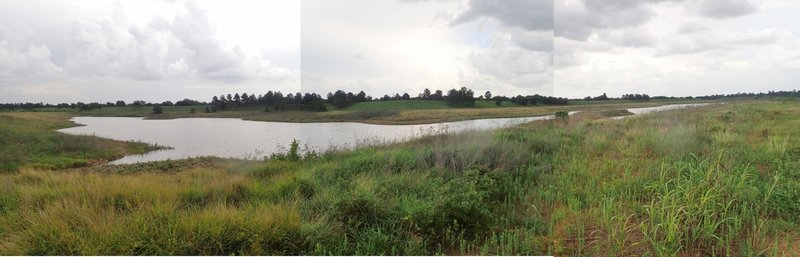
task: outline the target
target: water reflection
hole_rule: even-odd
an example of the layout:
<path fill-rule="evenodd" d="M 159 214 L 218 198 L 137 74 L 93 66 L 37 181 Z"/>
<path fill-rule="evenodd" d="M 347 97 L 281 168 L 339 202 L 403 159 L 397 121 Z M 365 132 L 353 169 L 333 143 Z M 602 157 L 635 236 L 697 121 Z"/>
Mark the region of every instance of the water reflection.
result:
<path fill-rule="evenodd" d="M 366 145 L 404 141 L 434 133 L 453 133 L 468 130 L 488 130 L 512 126 L 538 120 L 554 119 L 551 115 L 535 117 L 483 119 L 420 125 L 378 125 L 347 122 L 325 123 L 295 123 L 248 121 L 238 119 L 218 118 L 190 118 L 167 120 L 145 120 L 141 118 L 111 117 L 75 117 L 74 121 L 85 126 L 76 127 L 58 130 L 64 133 L 80 135 L 91 135 L 125 141 L 136 141 L 173 147 L 172 149 L 155 151 L 140 155 L 130 155 L 110 163 L 121 164 L 205 156 L 212 156 L 251 159 L 258 159 L 276 152 L 284 152 L 293 139 L 300 140 L 303 149 L 323 151 L 333 148 L 338 149 L 348 149 Z M 701 106 L 693 103 L 693 105 L 674 105 L 658 107 L 630 109 L 631 113 L 638 114 L 656 111 Z"/>

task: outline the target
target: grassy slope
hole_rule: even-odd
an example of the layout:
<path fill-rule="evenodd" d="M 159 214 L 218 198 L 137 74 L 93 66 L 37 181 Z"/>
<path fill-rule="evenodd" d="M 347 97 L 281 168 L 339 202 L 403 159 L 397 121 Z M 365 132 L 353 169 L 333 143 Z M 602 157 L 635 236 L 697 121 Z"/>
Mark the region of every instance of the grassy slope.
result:
<path fill-rule="evenodd" d="M 797 128 L 800 124 L 800 105 L 796 102 L 761 102 L 732 104 L 647 115 L 619 121 L 585 119 L 599 114 L 588 113 L 570 119 L 569 123 L 539 122 L 501 131 L 428 137 L 409 143 L 327 155 L 299 162 L 273 161 L 261 163 L 241 162 L 226 164 L 221 167 L 187 166 L 171 173 L 143 172 L 127 175 L 99 171 L 60 173 L 25 170 L 16 174 L 0 175 L 0 254 L 111 254 L 150 255 L 307 254 L 346 255 L 357 254 L 539 254 L 595 256 L 642 255 L 670 256 L 679 255 L 776 255 L 797 253 L 800 227 L 800 143 Z"/>
<path fill-rule="evenodd" d="M 558 110 L 582 110 L 609 109 L 644 107 L 686 102 L 687 101 L 619 102 L 614 102 L 560 106 L 519 106 L 507 101 L 502 103 L 499 107 L 492 102 L 476 102 L 476 108 L 454 108 L 441 101 L 402 100 L 398 101 L 359 103 L 339 111 L 329 106 L 330 111 L 323 112 L 288 111 L 284 112 L 264 112 L 263 106 L 232 107 L 227 110 L 214 113 L 204 113 L 205 106 L 186 107 L 182 106 L 165 106 L 162 114 L 156 115 L 152 114 L 152 107 L 105 107 L 101 109 L 80 112 L 70 109 L 43 109 L 39 111 L 52 112 L 66 112 L 78 116 L 116 116 L 145 117 L 155 119 L 190 118 L 240 118 L 248 120 L 288 122 L 360 122 L 374 124 L 419 124 L 489 118 L 523 117 L 530 116 L 551 115 Z M 196 113 L 190 113 L 190 108 L 195 108 Z"/>
<path fill-rule="evenodd" d="M 154 149 L 144 144 L 115 141 L 88 136 L 78 136 L 62 134 L 53 130 L 75 126 L 69 119 L 69 115 L 59 114 L 35 113 L 0 113 L 0 171 L 9 171 L 16 170 L 22 167 L 33 167 L 51 169 L 59 169 L 75 167 L 80 167 L 121 157 L 126 154 L 141 153 Z"/>

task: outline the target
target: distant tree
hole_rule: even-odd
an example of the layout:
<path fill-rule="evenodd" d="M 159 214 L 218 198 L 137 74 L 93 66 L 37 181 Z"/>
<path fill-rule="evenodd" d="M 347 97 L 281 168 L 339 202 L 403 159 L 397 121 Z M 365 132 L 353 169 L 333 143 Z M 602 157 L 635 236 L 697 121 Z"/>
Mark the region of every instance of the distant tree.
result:
<path fill-rule="evenodd" d="M 161 105 L 157 104 L 155 106 L 154 104 L 153 110 L 153 114 L 161 114 L 163 111 L 163 107 L 162 109 Z"/>
<path fill-rule="evenodd" d="M 605 94 L 607 93 L 603 93 L 603 94 L 599 96 L 594 98 L 594 100 L 610 100 L 610 98 Z"/>
<path fill-rule="evenodd" d="M 447 99 L 448 103 L 452 106 L 465 107 L 473 107 L 475 100 L 473 91 L 463 86 L 460 90 L 452 89 L 448 91 Z"/>
<path fill-rule="evenodd" d="M 164 101 L 166 102 L 162 102 L 161 105 L 164 106 L 172 106 L 174 105 L 173 102 L 169 101 Z"/>
<path fill-rule="evenodd" d="M 430 89 L 426 88 L 425 88 L 421 96 L 422 99 L 429 99 L 431 97 L 431 93 Z"/>
<path fill-rule="evenodd" d="M 349 95 L 342 90 L 337 90 L 337 91 L 333 93 L 333 99 L 332 104 L 339 109 L 344 108 L 352 104 L 351 99 L 353 99 L 347 96 Z"/>
<path fill-rule="evenodd" d="M 621 99 L 639 101 L 650 101 L 651 97 L 647 94 L 624 94 L 621 98 Z"/>
<path fill-rule="evenodd" d="M 430 99 L 435 100 L 443 100 L 444 96 L 442 90 L 436 90 L 434 94 L 430 96 Z"/>
<path fill-rule="evenodd" d="M 177 101 L 174 105 L 179 106 L 189 106 L 198 105 L 201 103 L 199 102 L 191 99 L 185 98 L 185 99 Z M 214 97 L 213 96 L 212 101 L 213 103 L 215 98 L 216 100 L 216 97 Z M 217 100 L 218 102 L 218 99 Z"/>
<path fill-rule="evenodd" d="M 387 101 L 391 100 L 391 97 L 389 95 L 385 95 L 379 100 L 383 101 Z"/>
<path fill-rule="evenodd" d="M 146 102 L 142 100 L 137 100 L 133 102 L 130 104 L 133 106 L 142 106 L 146 105 Z"/>
<path fill-rule="evenodd" d="M 355 102 L 363 102 L 367 101 L 367 96 L 365 92 L 364 91 L 360 91 L 355 97 L 353 100 Z"/>
<path fill-rule="evenodd" d="M 294 94 L 292 93 L 287 94 L 284 98 L 284 102 L 287 104 L 294 104 Z"/>
<path fill-rule="evenodd" d="M 275 97 L 273 92 L 272 91 L 268 91 L 267 94 L 264 95 L 263 103 L 267 105 L 267 106 L 271 106 L 275 104 Z"/>
<path fill-rule="evenodd" d="M 486 91 L 484 95 L 484 99 L 489 100 L 491 99 L 492 95 L 490 91 Z"/>
<path fill-rule="evenodd" d="M 410 99 L 410 95 L 408 93 L 404 93 L 402 96 L 403 101 L 404 100 L 408 100 Z"/>

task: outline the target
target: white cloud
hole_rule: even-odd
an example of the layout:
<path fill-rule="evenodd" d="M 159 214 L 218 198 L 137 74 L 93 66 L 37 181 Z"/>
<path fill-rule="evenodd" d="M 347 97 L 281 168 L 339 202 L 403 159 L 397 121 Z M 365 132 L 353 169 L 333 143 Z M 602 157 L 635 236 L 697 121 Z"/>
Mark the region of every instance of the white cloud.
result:
<path fill-rule="evenodd" d="M 587 95 L 636 93 L 690 95 L 736 91 L 763 91 L 795 88 L 800 66 L 800 18 L 796 15 L 800 2 L 787 0 L 412 0 L 389 1 L 349 0 L 332 2 L 323 0 L 214 1 L 196 0 L 161 1 L 157 0 L 127 1 L 84 0 L 80 1 L 10 0 L 0 2 L 0 101 L 101 101 L 141 99 L 159 101 L 188 97 L 203 99 L 226 92 L 262 93 L 267 90 L 328 92 L 339 88 L 351 91 L 365 90 L 374 96 L 404 92 L 415 94 L 424 88 L 443 89 L 466 86 L 480 92 L 489 90 L 497 94 L 553 94 L 579 98 Z"/>
<path fill-rule="evenodd" d="M 251 93 L 259 83 L 264 88 L 271 85 L 277 89 L 297 88 L 299 71 L 277 66 L 270 61 L 267 53 L 274 54 L 274 50 L 255 47 L 248 42 L 224 40 L 217 32 L 217 22 L 210 19 L 206 2 L 190 2 L 131 1 L 82 5 L 78 3 L 52 4 L 48 1 L 6 1 L 0 4 L 0 14 L 9 14 L 0 20 L 0 86 L 8 90 L 15 86 L 18 99 L 35 98 L 44 90 L 58 84 L 62 88 L 73 82 L 75 90 L 84 90 L 79 100 L 84 101 L 97 92 L 105 92 L 100 99 L 88 99 L 98 101 L 129 97 L 112 93 L 125 90 L 107 90 L 108 87 L 129 87 L 134 91 L 137 85 L 160 85 L 182 91 L 198 85 L 218 85 L 213 87 L 205 87 L 188 95 L 161 95 L 165 90 L 148 91 L 150 99 L 193 97 L 201 99 L 220 93 L 250 88 Z M 296 24 L 295 31 L 299 31 L 299 13 L 296 21 L 286 20 L 285 25 Z M 224 33 L 235 39 L 246 38 L 239 34 Z M 40 12 L 53 17 L 33 16 L 33 12 Z M 293 5 L 290 0 L 281 5 L 272 4 L 276 7 Z M 299 60 L 299 43 L 294 50 Z M 283 43 L 277 47 L 290 52 Z M 299 9 L 289 9 L 284 12 L 299 12 Z M 290 42 L 293 40 L 275 40 L 279 42 Z M 57 101 L 68 101 L 68 99 L 53 99 Z M 230 24 L 221 23 L 228 29 Z M 14 79 L 15 83 L 5 82 Z"/>

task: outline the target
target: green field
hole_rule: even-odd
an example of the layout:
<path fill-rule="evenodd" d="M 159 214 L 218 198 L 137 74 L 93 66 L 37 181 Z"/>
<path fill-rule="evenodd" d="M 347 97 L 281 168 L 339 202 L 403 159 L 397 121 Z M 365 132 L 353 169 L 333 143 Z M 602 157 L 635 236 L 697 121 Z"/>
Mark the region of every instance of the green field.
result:
<path fill-rule="evenodd" d="M 393 101 L 382 101 L 358 103 L 344 109 L 344 111 L 367 111 L 390 110 L 420 110 L 443 109 L 458 109 L 451 106 L 446 101 L 428 100 L 395 100 Z M 510 101 L 503 101 L 500 106 L 496 105 L 494 101 L 475 101 L 475 108 L 487 108 L 510 107 L 520 107 L 520 105 L 515 104 Z"/>
<path fill-rule="evenodd" d="M 87 166 L 92 164 L 101 163 L 111 159 L 116 159 L 128 154 L 144 153 L 158 148 L 159 147 L 138 143 L 122 142 L 87 136 L 77 136 L 58 133 L 53 130 L 75 126 L 69 119 L 69 115 L 38 113 L 0 113 L 0 156 L 0 172 L 15 170 L 28 167 L 33 168 L 58 169 Z"/>
<path fill-rule="evenodd" d="M 452 108 L 445 101 L 425 100 L 396 100 L 392 101 L 383 101 L 369 102 L 357 103 L 344 109 L 346 111 L 364 111 L 387 110 L 409 110 L 432 109 L 447 109 Z"/>
<path fill-rule="evenodd" d="M 556 111 L 564 110 L 571 111 L 647 107 L 679 103 L 693 103 L 710 102 L 695 100 L 691 101 L 677 100 L 644 102 L 628 101 L 606 101 L 582 102 L 565 106 L 521 106 L 508 101 L 503 101 L 499 107 L 493 101 L 476 101 L 474 108 L 456 108 L 449 105 L 445 101 L 423 100 L 396 100 L 358 103 L 343 109 L 337 109 L 332 106 L 328 106 L 329 111 L 323 112 L 295 111 L 265 112 L 265 106 L 235 106 L 212 113 L 205 113 L 206 106 L 164 106 L 162 114 L 153 114 L 153 107 L 143 106 L 107 107 L 86 111 L 81 111 L 69 108 L 46 108 L 33 110 L 39 112 L 65 113 L 72 116 L 131 117 L 145 117 L 149 119 L 202 118 L 238 118 L 259 121 L 292 122 L 354 122 L 397 125 L 433 123 L 475 119 L 521 117 L 551 115 Z M 191 108 L 195 108 L 195 113 L 190 112 Z"/>
<path fill-rule="evenodd" d="M 617 121 L 601 118 L 619 111 L 588 110 L 567 120 L 536 122 L 498 131 L 430 136 L 406 143 L 311 156 L 299 161 L 242 161 L 211 159 L 54 171 L 31 167 L 0 174 L 0 254 L 45 255 L 223 255 L 238 254 L 261 255 L 420 255 L 451 254 L 625 256 L 782 256 L 800 253 L 800 137 L 800 103 L 793 101 L 732 102 L 722 105 L 644 115 Z M 61 123 L 46 118 L 39 124 L 54 127 Z M 30 144 L 17 144 L 19 148 L 37 148 Z"/>

